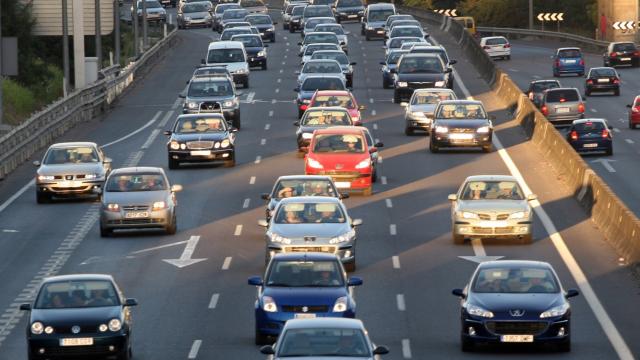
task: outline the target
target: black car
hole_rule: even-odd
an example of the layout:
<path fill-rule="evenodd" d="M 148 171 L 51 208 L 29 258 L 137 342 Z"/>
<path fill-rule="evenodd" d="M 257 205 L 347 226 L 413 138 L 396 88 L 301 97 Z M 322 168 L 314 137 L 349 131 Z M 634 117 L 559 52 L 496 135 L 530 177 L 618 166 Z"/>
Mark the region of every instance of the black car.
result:
<path fill-rule="evenodd" d="M 440 57 L 447 68 L 452 70 L 449 74 L 448 81 L 446 86 L 450 89 L 453 89 L 454 79 L 452 64 L 453 65 L 457 64 L 457 60 L 449 58 L 448 54 L 445 48 L 441 45 L 436 46 L 425 44 L 416 44 L 409 49 L 409 53 L 432 54 L 436 54 Z"/>
<path fill-rule="evenodd" d="M 249 66 L 251 67 L 260 66 L 262 70 L 267 70 L 267 53 L 266 48 L 268 45 L 264 44 L 260 35 L 253 34 L 251 35 L 236 35 L 232 37 L 231 41 L 239 41 L 243 43 L 247 54 Z"/>
<path fill-rule="evenodd" d="M 298 110 L 298 118 L 302 117 L 309 104 L 314 93 L 318 90 L 347 90 L 345 82 L 341 77 L 330 75 L 309 75 L 304 81 L 301 86 L 294 89 L 294 91 L 298 92 L 297 101 L 296 99 Z"/>
<path fill-rule="evenodd" d="M 398 61 L 403 54 L 407 54 L 409 50 L 391 50 L 388 54 L 385 61 L 379 62 L 382 66 L 382 72 L 383 88 L 386 89 L 393 87 L 394 77 Z"/>
<path fill-rule="evenodd" d="M 288 27 L 290 33 L 294 33 L 297 30 L 301 30 L 302 22 L 302 17 L 305 9 L 307 5 L 298 5 L 293 8 L 290 18 L 289 22 Z"/>
<path fill-rule="evenodd" d="M 577 290 L 564 291 L 555 272 L 550 264 L 543 262 L 513 260 L 515 261 L 491 261 L 481 263 L 464 289 L 454 289 L 452 293 L 461 298 L 461 351 L 472 351 L 478 343 L 534 345 L 541 344 L 553 344 L 561 351 L 568 352 L 571 348 L 571 308 L 567 299 L 579 295 Z"/>
<path fill-rule="evenodd" d="M 360 21 L 364 14 L 364 6 L 362 0 L 336 0 L 334 7 L 334 11 L 337 22 L 339 23 L 343 21 L 352 21 L 350 20 Z"/>
<path fill-rule="evenodd" d="M 172 129 L 164 132 L 169 138 L 167 143 L 168 157 L 168 168 L 177 169 L 182 162 L 198 162 L 223 163 L 225 167 L 234 167 L 236 162 L 235 153 L 235 135 L 236 129 L 228 126 L 222 114 L 209 113 L 205 114 L 197 114 L 179 115 Z"/>
<path fill-rule="evenodd" d="M 464 100 L 443 100 L 437 106 L 434 113 L 434 119 L 431 127 L 429 148 L 432 153 L 438 152 L 441 147 L 481 147 L 484 152 L 491 152 L 492 148 L 492 137 L 493 129 L 491 121 L 483 106 L 482 102 L 478 101 Z"/>
<path fill-rule="evenodd" d="M 598 67 L 596 68 L 591 68 L 586 76 L 585 87 L 584 93 L 586 97 L 592 94 L 592 92 L 613 92 L 615 96 L 620 96 L 620 76 L 613 67 Z"/>
<path fill-rule="evenodd" d="M 394 95 L 393 102 L 398 103 L 404 100 L 408 102 L 415 89 L 426 88 L 442 88 L 447 87 L 452 69 L 443 63 L 441 57 L 435 54 L 405 54 L 399 59 L 394 78 Z"/>
<path fill-rule="evenodd" d="M 346 80 L 347 87 L 353 87 L 353 67 L 358 63 L 354 62 L 349 62 L 348 57 L 344 51 L 338 50 L 318 50 L 313 53 L 310 60 L 323 59 L 328 59 L 335 60 L 339 63 Z"/>
<path fill-rule="evenodd" d="M 603 152 L 609 156 L 613 155 L 613 143 L 612 134 L 607 122 L 605 119 L 582 119 L 573 121 L 567 133 L 567 140 L 578 153 L 582 153 Z"/>
<path fill-rule="evenodd" d="M 530 100 L 539 108 L 541 105 L 542 100 L 544 96 L 544 92 L 549 89 L 558 88 L 562 87 L 558 80 L 535 80 L 530 82 L 529 86 L 525 93 L 526 93 Z"/>
<path fill-rule="evenodd" d="M 34 303 L 22 304 L 19 309 L 30 312 L 26 331 L 28 359 L 68 358 L 80 356 L 85 358 L 110 357 L 120 360 L 129 360 L 132 354 L 131 346 L 132 318 L 130 307 L 137 305 L 137 300 L 124 298 L 113 278 L 109 275 L 84 274 L 48 277 L 41 284 Z"/>
<path fill-rule="evenodd" d="M 293 122 L 298 129 L 296 131 L 297 145 L 299 154 L 303 154 L 306 152 L 314 132 L 317 129 L 335 126 L 352 126 L 353 122 L 347 109 L 340 107 L 312 107 L 306 109 L 300 121 Z"/>
<path fill-rule="evenodd" d="M 214 74 L 216 75 L 194 77 L 189 82 L 186 93 L 180 94 L 180 97 L 185 99 L 183 106 L 183 113 L 187 113 L 196 114 L 206 112 L 222 113 L 227 121 L 239 130 L 241 125 L 240 118 L 240 103 L 238 97 L 240 93 L 236 92 L 233 80 L 226 75 L 222 74 Z"/>
<path fill-rule="evenodd" d="M 603 66 L 608 67 L 613 67 L 619 65 L 630 65 L 634 67 L 640 66 L 640 52 L 633 42 L 613 42 L 608 45 L 607 51 L 603 55 Z"/>
<path fill-rule="evenodd" d="M 258 29 L 263 40 L 268 40 L 271 42 L 276 42 L 275 31 L 275 25 L 277 25 L 277 22 L 273 22 L 270 16 L 266 14 L 252 14 L 245 17 L 244 21 L 248 22 Z"/>

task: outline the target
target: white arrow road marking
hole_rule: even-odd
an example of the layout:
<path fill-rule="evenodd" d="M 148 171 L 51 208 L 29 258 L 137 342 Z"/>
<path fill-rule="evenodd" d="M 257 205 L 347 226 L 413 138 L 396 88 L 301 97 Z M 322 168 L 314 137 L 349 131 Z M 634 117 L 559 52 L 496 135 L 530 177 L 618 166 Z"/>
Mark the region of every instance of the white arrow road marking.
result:
<path fill-rule="evenodd" d="M 607 171 L 612 173 L 616 171 L 610 163 L 615 161 L 617 160 L 603 159 L 599 159 L 591 161 L 593 163 L 600 163 L 604 166 Z"/>
<path fill-rule="evenodd" d="M 175 266 L 179 268 L 182 268 L 202 261 L 207 260 L 206 258 L 196 259 L 191 258 L 200 239 L 200 236 L 191 236 L 187 243 L 185 248 L 179 259 L 163 259 L 163 261 Z"/>

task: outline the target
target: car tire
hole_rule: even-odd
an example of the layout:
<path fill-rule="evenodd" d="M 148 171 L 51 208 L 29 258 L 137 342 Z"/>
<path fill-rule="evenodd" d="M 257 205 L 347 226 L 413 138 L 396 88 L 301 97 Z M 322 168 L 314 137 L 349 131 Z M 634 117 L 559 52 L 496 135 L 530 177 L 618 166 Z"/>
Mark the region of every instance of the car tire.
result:
<path fill-rule="evenodd" d="M 510 60 L 511 59 L 511 55 L 507 55 L 505 58 L 506 60 Z"/>
<path fill-rule="evenodd" d="M 461 337 L 461 351 L 464 352 L 473 352 L 475 347 L 473 342 L 463 337 Z"/>
<path fill-rule="evenodd" d="M 284 23 L 283 24 L 283 30 L 288 30 L 289 28 L 288 24 Z"/>
<path fill-rule="evenodd" d="M 410 136 L 414 135 L 414 130 L 412 128 L 406 127 L 405 128 L 404 132 L 406 136 Z"/>
<path fill-rule="evenodd" d="M 493 149 L 493 146 L 490 144 L 482 147 L 483 152 L 487 153 L 491 153 Z"/>
<path fill-rule="evenodd" d="M 166 234 L 168 235 L 172 235 L 176 234 L 177 230 L 177 218 L 175 214 L 175 212 L 172 217 L 172 219 L 170 223 L 165 229 Z"/>
<path fill-rule="evenodd" d="M 261 69 L 263 70 L 267 70 L 267 63 L 266 61 L 261 65 Z"/>
<path fill-rule="evenodd" d="M 224 162 L 224 167 L 227 168 L 231 167 L 235 167 L 236 163 L 235 156 L 234 159 L 230 160 Z"/>
<path fill-rule="evenodd" d="M 439 152 L 439 148 L 436 144 L 435 146 L 434 142 L 432 138 L 429 145 L 429 149 L 431 153 L 437 153 Z"/>
<path fill-rule="evenodd" d="M 378 175 L 377 170 L 378 169 L 374 168 L 372 176 L 372 182 L 375 183 L 378 181 Z"/>
<path fill-rule="evenodd" d="M 365 36 L 366 41 L 371 41 L 371 39 L 369 35 L 367 33 Z"/>
<path fill-rule="evenodd" d="M 611 146 L 607 149 L 606 154 L 606 156 L 612 156 L 613 154 L 613 147 Z"/>
<path fill-rule="evenodd" d="M 103 237 L 109 237 L 113 234 L 113 230 L 109 228 L 107 228 L 101 225 L 100 228 L 100 236 Z"/>
<path fill-rule="evenodd" d="M 363 196 L 371 196 L 372 194 L 372 186 L 370 186 L 366 188 L 363 191 Z"/>
<path fill-rule="evenodd" d="M 591 93 L 589 90 L 585 90 L 585 94 L 584 92 L 585 97 L 592 95 L 591 94 Z"/>
<path fill-rule="evenodd" d="M 343 266 L 346 272 L 354 272 L 356 269 L 356 262 L 354 257 L 354 260 L 351 262 L 350 262 L 343 264 Z"/>
<path fill-rule="evenodd" d="M 51 200 L 51 196 L 48 194 L 47 194 L 37 191 L 36 194 L 36 200 L 38 204 L 42 204 L 49 203 Z"/>
<path fill-rule="evenodd" d="M 364 27 L 361 27 L 361 35 L 365 36 L 364 35 L 366 34 L 365 31 Z"/>
<path fill-rule="evenodd" d="M 271 37 L 270 41 L 271 43 L 275 43 L 276 42 L 276 38 L 275 35 Z"/>
<path fill-rule="evenodd" d="M 452 239 L 454 244 L 456 245 L 460 245 L 464 244 L 464 237 L 463 235 L 459 235 L 454 233 L 452 233 Z"/>
<path fill-rule="evenodd" d="M 249 80 L 247 77 L 247 79 L 243 81 L 243 88 L 249 88 Z"/>
<path fill-rule="evenodd" d="M 559 73 L 558 73 L 554 71 L 553 73 L 553 77 L 559 77 Z"/>
<path fill-rule="evenodd" d="M 630 121 L 628 123 L 629 128 L 632 129 L 636 129 L 636 125 L 634 124 Z"/>
<path fill-rule="evenodd" d="M 304 113 L 305 112 L 299 109 L 298 110 L 298 119 L 301 119 Z"/>
<path fill-rule="evenodd" d="M 401 101 L 400 95 L 395 91 L 394 90 L 394 94 L 393 101 L 394 103 L 399 104 Z"/>
<path fill-rule="evenodd" d="M 615 97 L 616 96 L 620 96 L 620 89 L 616 89 L 614 92 Z"/>
<path fill-rule="evenodd" d="M 584 76 L 584 72 L 580 72 L 579 74 L 578 72 L 578 77 L 580 77 Z"/>
<path fill-rule="evenodd" d="M 353 88 L 353 80 L 348 80 L 346 84 L 347 88 Z"/>
<path fill-rule="evenodd" d="M 521 238 L 521 243 L 524 244 L 531 244 L 533 241 L 533 235 L 531 234 L 527 234 Z"/>
<path fill-rule="evenodd" d="M 168 159 L 168 165 L 169 169 L 178 169 L 180 165 L 179 161 L 170 157 Z"/>
<path fill-rule="evenodd" d="M 242 129 L 241 128 L 241 119 L 240 114 L 238 109 L 238 112 L 234 117 L 232 121 L 232 125 L 238 130 Z"/>
<path fill-rule="evenodd" d="M 294 33 L 295 31 L 295 29 L 293 27 L 289 26 L 289 31 L 290 33 Z"/>
<path fill-rule="evenodd" d="M 562 342 L 557 345 L 557 351 L 560 352 L 570 352 L 571 350 L 571 341 L 569 337 L 568 339 Z"/>
<path fill-rule="evenodd" d="M 391 87 L 386 79 L 383 76 L 383 80 L 382 85 L 383 89 L 389 89 Z"/>
<path fill-rule="evenodd" d="M 255 331 L 255 344 L 258 345 L 263 345 L 268 344 L 269 337 L 268 336 L 263 334 L 256 328 Z"/>

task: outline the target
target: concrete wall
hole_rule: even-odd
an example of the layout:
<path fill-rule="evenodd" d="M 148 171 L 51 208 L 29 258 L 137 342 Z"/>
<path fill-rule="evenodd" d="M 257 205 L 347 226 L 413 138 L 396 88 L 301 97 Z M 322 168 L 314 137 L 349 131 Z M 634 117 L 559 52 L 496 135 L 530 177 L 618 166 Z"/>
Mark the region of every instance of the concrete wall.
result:
<path fill-rule="evenodd" d="M 613 24 L 618 21 L 638 21 L 638 0 L 598 0 L 598 30 L 597 39 L 609 41 L 638 41 L 638 33 L 637 26 L 635 30 L 617 30 L 612 27 Z M 604 34 L 600 28 L 602 23 L 602 15 L 604 15 L 606 22 L 606 30 Z"/>

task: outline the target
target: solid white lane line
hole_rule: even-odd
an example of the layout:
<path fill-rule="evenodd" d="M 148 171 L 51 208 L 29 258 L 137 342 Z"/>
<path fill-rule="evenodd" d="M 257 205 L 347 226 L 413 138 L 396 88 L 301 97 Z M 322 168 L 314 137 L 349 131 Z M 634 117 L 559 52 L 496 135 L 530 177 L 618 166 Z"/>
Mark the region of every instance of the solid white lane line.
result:
<path fill-rule="evenodd" d="M 251 185 L 255 184 L 256 178 L 255 176 L 251 176 L 249 183 L 249 184 L 253 184 Z"/>
<path fill-rule="evenodd" d="M 392 256 L 392 264 L 394 269 L 400 269 L 400 263 L 399 256 Z"/>
<path fill-rule="evenodd" d="M 234 231 L 234 236 L 240 236 L 242 233 L 243 225 L 241 224 L 237 224 Z"/>
<path fill-rule="evenodd" d="M 394 237 L 397 233 L 397 228 L 395 224 L 390 224 L 389 228 L 390 234 L 390 235 L 394 235 Z"/>
<path fill-rule="evenodd" d="M 23 194 L 31 187 L 35 185 L 35 180 L 33 179 L 30 181 L 21 188 L 16 192 L 0 206 L 0 213 L 3 211 L 10 205 L 18 198 Z"/>
<path fill-rule="evenodd" d="M 115 144 L 123 141 L 137 134 L 153 124 L 159 118 L 162 113 L 162 111 L 158 111 L 150 121 L 141 127 L 133 131 L 124 136 L 106 144 L 102 145 L 103 148 L 108 147 Z"/>
<path fill-rule="evenodd" d="M 635 142 L 633 140 L 629 139 L 625 139 L 626 142 L 630 144 L 633 144 Z"/>
<path fill-rule="evenodd" d="M 161 121 L 158 125 L 159 128 L 161 128 L 165 127 L 169 119 L 173 116 L 174 112 L 175 111 L 171 110 L 167 112 Z"/>
<path fill-rule="evenodd" d="M 217 305 L 219 298 L 219 293 L 218 295 L 217 293 L 212 295 L 208 308 L 211 309 L 215 309 Z"/>
<path fill-rule="evenodd" d="M 196 359 L 197 356 L 202 343 L 202 340 L 194 340 L 190 351 L 188 355 L 188 359 Z"/>
<path fill-rule="evenodd" d="M 475 238 L 471 240 L 471 242 L 474 254 L 477 256 L 486 256 L 486 252 L 483 246 L 481 239 L 477 238 Z"/>
<path fill-rule="evenodd" d="M 141 149 L 148 149 L 152 144 L 155 139 L 159 134 L 160 133 L 160 129 L 157 128 L 153 130 L 145 142 L 141 147 Z"/>
<path fill-rule="evenodd" d="M 222 270 L 228 270 L 230 267 L 232 259 L 232 257 L 226 257 L 224 261 L 222 266 Z"/>
<path fill-rule="evenodd" d="M 246 198 L 243 203 L 243 208 L 245 209 L 249 207 L 250 202 L 250 198 Z"/>
<path fill-rule="evenodd" d="M 401 311 L 405 311 L 406 309 L 405 299 L 403 294 L 397 294 L 396 297 L 398 310 Z"/>
<path fill-rule="evenodd" d="M 387 208 L 392 208 L 393 206 L 392 199 L 385 199 L 386 204 Z"/>
<path fill-rule="evenodd" d="M 261 156 L 258 155 L 256 158 L 257 159 L 253 162 L 256 164 L 259 164 L 261 161 Z"/>
<path fill-rule="evenodd" d="M 268 123 L 266 124 L 265 125 L 264 130 L 269 130 L 270 128 L 270 124 Z"/>
<path fill-rule="evenodd" d="M 260 145 L 265 145 L 266 143 L 266 139 L 264 138 L 262 138 L 260 142 Z"/>
<path fill-rule="evenodd" d="M 412 358 L 410 343 L 410 340 L 408 339 L 402 339 L 402 350 L 403 358 L 408 359 Z"/>
<path fill-rule="evenodd" d="M 380 181 L 381 179 L 381 184 L 384 185 L 388 184 L 387 183 L 387 177 L 385 176 L 381 176 Z"/>

